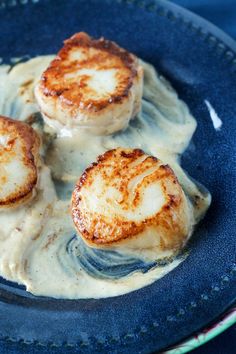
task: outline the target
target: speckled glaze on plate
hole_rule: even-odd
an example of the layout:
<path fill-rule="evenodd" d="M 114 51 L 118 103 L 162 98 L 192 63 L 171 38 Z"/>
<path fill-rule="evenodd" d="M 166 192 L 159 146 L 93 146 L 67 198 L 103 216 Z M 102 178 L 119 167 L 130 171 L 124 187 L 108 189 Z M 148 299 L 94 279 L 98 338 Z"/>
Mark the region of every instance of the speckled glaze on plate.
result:
<path fill-rule="evenodd" d="M 186 340 L 166 350 L 161 354 L 184 354 L 189 352 L 193 350 L 206 343 L 223 332 L 236 323 L 236 308 L 232 307 L 230 310 L 223 314 L 217 322 L 212 325 L 208 326 L 201 331 L 196 333 L 192 336 Z"/>
<path fill-rule="evenodd" d="M 205 326 L 216 318 L 236 300 L 236 268 L 235 215 L 236 207 L 234 197 L 236 178 L 235 158 L 236 154 L 236 85 L 236 46 L 234 41 L 210 24 L 196 16 L 166 1 L 110 0 L 71 0 L 66 2 L 57 0 L 19 1 L 12 0 L 0 2 L 0 34 L 1 44 L 0 55 L 5 63 L 12 57 L 32 56 L 56 52 L 60 47 L 63 40 L 75 32 L 83 30 L 95 36 L 103 36 L 116 41 L 145 60 L 149 61 L 170 80 L 180 95 L 187 103 L 198 122 L 198 128 L 189 149 L 185 152 L 182 163 L 185 169 L 211 191 L 213 199 L 212 205 L 206 217 L 196 231 L 191 241 L 191 254 L 181 265 L 159 281 L 147 287 L 129 294 L 109 299 L 72 301 L 35 297 L 17 285 L 1 280 L 0 287 L 0 330 L 2 347 L 8 343 L 19 351 L 25 352 L 33 348 L 34 352 L 45 353 L 49 351 L 58 353 L 73 352 L 145 353 L 161 350 L 179 341 Z M 220 130 L 214 129 L 205 100 L 212 105 L 223 123 Z"/>

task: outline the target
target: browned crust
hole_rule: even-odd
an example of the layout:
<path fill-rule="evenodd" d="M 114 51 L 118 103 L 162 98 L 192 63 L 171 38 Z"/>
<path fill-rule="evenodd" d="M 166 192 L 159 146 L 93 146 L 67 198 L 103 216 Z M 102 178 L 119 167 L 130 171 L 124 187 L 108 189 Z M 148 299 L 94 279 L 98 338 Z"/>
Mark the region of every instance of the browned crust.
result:
<path fill-rule="evenodd" d="M 110 104 L 122 102 L 127 97 L 135 79 L 138 75 L 137 70 L 137 58 L 132 54 L 120 47 L 114 42 L 107 40 L 102 37 L 99 39 L 94 39 L 84 32 L 74 34 L 71 38 L 64 41 L 64 46 L 59 52 L 48 68 L 43 74 L 40 81 L 40 89 L 45 97 L 60 98 L 60 103 L 64 106 L 71 109 L 73 114 L 73 109 L 79 109 L 84 111 L 95 112 L 100 111 Z M 87 87 L 87 78 L 86 74 L 79 82 L 68 83 L 63 79 L 65 74 L 73 73 L 77 68 L 90 67 L 94 67 L 95 65 L 99 70 L 104 69 L 120 68 L 120 84 L 116 89 L 114 93 L 107 98 L 96 100 L 86 100 L 86 93 L 91 92 L 91 88 Z M 99 50 L 99 53 L 79 62 L 77 60 L 71 61 L 69 58 L 70 53 L 77 48 L 88 50 L 92 48 Z M 127 74 L 124 76 L 124 70 L 127 70 Z"/>
<path fill-rule="evenodd" d="M 24 164 L 29 171 L 27 179 L 25 182 L 25 184 L 20 187 L 16 188 L 16 190 L 5 198 L 0 199 L 0 208 L 16 207 L 19 204 L 23 203 L 29 200 L 32 196 L 37 183 L 38 178 L 38 174 L 37 167 L 39 160 L 38 154 L 40 145 L 40 139 L 38 135 L 32 127 L 23 122 L 14 120 L 8 117 L 0 116 L 0 134 L 9 134 L 13 138 L 8 142 L 8 146 L 4 148 L 2 146 L 0 149 L 0 164 L 4 164 L 11 158 L 14 153 L 12 149 L 17 139 L 21 140 L 22 154 L 22 159 Z"/>
<path fill-rule="evenodd" d="M 77 230 L 88 243 L 98 245 L 115 245 L 116 242 L 126 239 L 135 237 L 143 232 L 148 227 L 152 227 L 156 228 L 165 235 L 165 240 L 163 237 L 161 246 L 163 250 L 170 249 L 176 249 L 181 246 L 186 235 L 186 226 L 180 222 L 184 196 L 182 189 L 172 169 L 167 165 L 163 165 L 160 160 L 152 156 L 148 156 L 145 160 L 135 167 L 134 172 L 130 171 L 129 164 L 145 154 L 142 150 L 138 149 L 131 150 L 113 149 L 98 157 L 97 161 L 87 168 L 77 183 L 72 196 L 72 217 Z M 89 188 L 93 181 L 93 175 L 96 169 L 102 175 L 103 179 L 108 180 L 107 185 L 111 186 L 113 181 L 118 177 L 124 177 L 119 187 L 122 198 L 120 204 L 124 210 L 137 207 L 140 202 L 142 189 L 149 184 L 158 180 L 160 182 L 166 198 L 166 202 L 158 213 L 142 220 L 139 222 L 132 222 L 116 216 L 109 222 L 103 215 L 80 211 L 81 197 L 80 191 L 85 187 Z M 142 182 L 135 187 L 135 196 L 131 204 L 126 202 L 129 199 L 128 184 L 136 174 L 140 174 L 154 166 L 158 167 L 155 171 L 143 178 Z M 116 169 L 112 165 L 113 171 L 107 175 L 105 166 L 109 166 L 109 159 L 116 157 Z M 171 194 L 167 192 L 166 178 L 171 183 L 175 193 Z M 179 212 L 179 217 L 175 217 Z"/>

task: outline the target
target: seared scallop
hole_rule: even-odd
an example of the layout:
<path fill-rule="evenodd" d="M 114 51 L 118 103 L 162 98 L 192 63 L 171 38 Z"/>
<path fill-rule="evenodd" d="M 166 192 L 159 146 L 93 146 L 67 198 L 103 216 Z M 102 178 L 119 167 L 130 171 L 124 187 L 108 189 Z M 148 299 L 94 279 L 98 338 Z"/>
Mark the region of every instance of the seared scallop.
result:
<path fill-rule="evenodd" d="M 35 94 L 40 109 L 47 123 L 57 129 L 66 126 L 69 128 L 85 128 L 95 134 L 109 134 L 127 127 L 130 119 L 134 117 L 140 111 L 143 82 L 143 69 L 140 65 L 138 59 L 132 54 L 123 49 L 113 42 L 103 39 L 105 38 L 94 39 L 85 33 L 81 32 L 74 35 L 64 42 L 64 46 L 59 52 L 56 57 L 42 75 L 40 82 L 36 85 Z"/>
<path fill-rule="evenodd" d="M 38 172 L 37 168 L 40 160 L 39 155 L 40 139 L 35 131 L 28 124 L 18 121 L 16 121 L 6 117 L 0 116 L 0 210 L 16 207 L 30 200 L 36 193 L 36 187 L 38 179 Z"/>
<path fill-rule="evenodd" d="M 173 171 L 169 166 L 164 164 L 157 158 L 146 154 L 140 149 L 126 149 L 118 148 L 109 151 L 98 157 L 97 161 L 87 168 L 77 183 L 72 196 L 72 217 L 78 233 L 88 245 L 97 248 L 104 248 L 155 249 L 157 254 L 166 251 L 177 251 L 185 244 L 192 230 L 193 220 L 192 208 Z"/>

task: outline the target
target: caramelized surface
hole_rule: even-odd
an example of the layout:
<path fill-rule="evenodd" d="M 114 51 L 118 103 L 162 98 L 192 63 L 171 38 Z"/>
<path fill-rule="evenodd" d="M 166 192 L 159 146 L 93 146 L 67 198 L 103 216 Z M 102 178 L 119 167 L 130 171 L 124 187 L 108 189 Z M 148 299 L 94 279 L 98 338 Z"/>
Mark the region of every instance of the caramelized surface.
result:
<path fill-rule="evenodd" d="M 40 144 L 40 140 L 36 132 L 29 126 L 25 123 L 1 116 L 0 117 L 0 208 L 4 209 L 10 207 L 15 207 L 31 198 L 37 183 L 38 177 L 37 169 L 38 157 L 38 152 Z"/>
<path fill-rule="evenodd" d="M 133 55 L 120 48 L 113 42 L 108 41 L 103 38 L 97 40 L 93 39 L 84 33 L 78 33 L 71 38 L 65 41 L 65 46 L 61 49 L 56 58 L 42 76 L 42 81 L 43 91 L 46 96 L 60 96 L 64 104 L 71 105 L 76 105 L 83 109 L 96 111 L 101 109 L 109 103 L 114 102 L 119 102 L 128 95 L 129 90 L 132 85 L 134 77 L 138 74 L 134 66 L 136 59 Z M 111 92 L 103 90 L 100 92 L 90 85 L 91 75 L 93 74 L 92 70 L 102 73 L 107 70 L 111 71 L 114 70 L 114 80 L 116 84 L 112 88 Z"/>
<path fill-rule="evenodd" d="M 64 46 L 42 75 L 39 85 L 36 88 L 35 92 L 40 108 L 45 116 L 49 119 L 54 119 L 71 126 L 76 125 L 112 125 L 117 120 L 123 121 L 121 127 L 127 125 L 127 121 L 135 115 L 140 110 L 142 90 L 143 71 L 136 57 L 114 43 L 103 38 L 98 39 L 94 39 L 85 33 L 81 32 L 76 34 L 64 42 Z M 112 128 L 112 131 L 119 130 L 120 126 Z"/>
<path fill-rule="evenodd" d="M 107 152 L 99 157 L 96 163 L 87 168 L 77 183 L 72 198 L 72 217 L 79 233 L 90 245 L 107 245 L 117 244 L 124 240 L 135 239 L 138 245 L 137 237 L 157 238 L 159 249 L 166 250 L 181 247 L 190 230 L 190 221 L 188 205 L 184 194 L 173 171 L 168 165 L 164 165 L 159 159 L 145 154 L 141 149 L 124 149 L 118 148 Z M 155 241 L 152 240 L 151 246 L 155 246 Z"/>

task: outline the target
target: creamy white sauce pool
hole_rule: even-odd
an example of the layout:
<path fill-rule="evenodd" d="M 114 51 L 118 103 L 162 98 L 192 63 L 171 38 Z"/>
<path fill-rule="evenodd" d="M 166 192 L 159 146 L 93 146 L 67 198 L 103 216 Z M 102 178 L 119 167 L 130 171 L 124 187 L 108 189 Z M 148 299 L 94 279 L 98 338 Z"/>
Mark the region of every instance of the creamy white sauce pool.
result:
<path fill-rule="evenodd" d="M 177 257 L 153 267 L 155 255 L 142 250 L 135 255 L 106 253 L 86 248 L 75 235 L 75 231 L 69 211 L 71 194 L 76 181 L 86 167 L 105 151 L 117 147 L 130 147 L 143 149 L 146 153 L 156 156 L 173 168 L 194 209 L 195 224 L 203 217 L 210 203 L 211 197 L 205 188 L 193 181 L 180 167 L 180 156 L 187 147 L 196 128 L 196 122 L 185 103 L 181 101 L 169 83 L 162 77 L 158 76 L 152 66 L 143 62 L 145 75 L 142 111 L 129 125 L 126 130 L 110 136 L 94 136 L 84 132 L 83 134 L 69 131 L 65 126 L 56 137 L 52 129 L 38 121 L 28 117 L 38 111 L 33 92 L 35 84 L 53 56 L 42 56 L 17 65 L 12 68 L 4 65 L 0 66 L 0 114 L 32 123 L 34 128 L 42 135 L 44 146 L 42 153 L 46 165 L 40 170 L 39 191 L 37 197 L 29 204 L 14 211 L 0 212 L 0 275 L 9 280 L 25 285 L 28 291 L 38 295 L 72 299 L 83 298 L 100 298 L 120 295 L 135 290 L 152 283 L 176 267 L 185 257 Z M 87 259 L 92 259 L 93 266 L 86 268 Z"/>

